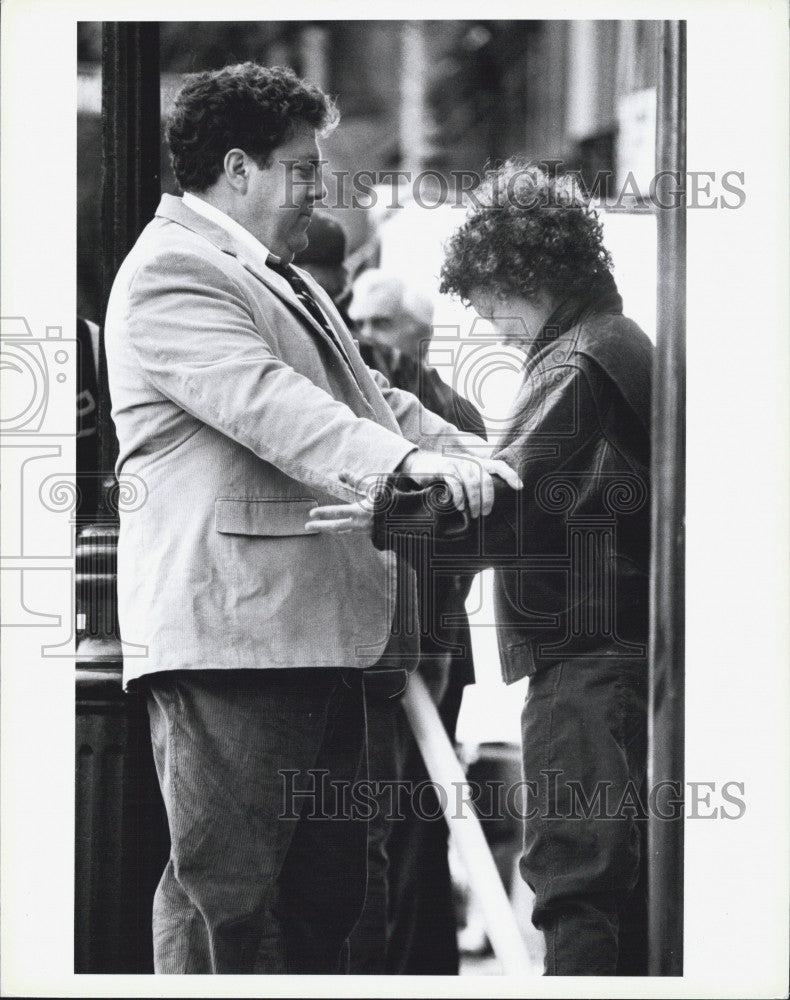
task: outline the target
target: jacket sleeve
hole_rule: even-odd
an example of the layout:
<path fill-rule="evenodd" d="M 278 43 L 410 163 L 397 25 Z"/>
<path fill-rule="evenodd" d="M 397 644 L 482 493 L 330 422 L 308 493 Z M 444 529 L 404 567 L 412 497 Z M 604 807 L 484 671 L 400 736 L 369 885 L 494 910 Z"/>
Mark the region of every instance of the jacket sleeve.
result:
<path fill-rule="evenodd" d="M 464 557 L 463 569 L 480 569 L 497 564 L 499 557 L 506 557 L 516 552 L 518 532 L 519 493 L 497 478 L 495 482 L 495 501 L 491 513 L 485 517 L 472 519 L 466 510 L 460 511 L 453 506 L 449 492 L 443 483 L 435 482 L 421 489 L 410 487 L 408 478 L 395 475 L 388 478 L 374 500 L 373 543 L 377 549 L 391 548 L 400 552 L 413 563 L 427 553 L 431 555 Z M 410 539 L 410 544 L 404 546 L 403 539 Z"/>
<path fill-rule="evenodd" d="M 475 435 L 465 434 L 456 426 L 425 407 L 414 394 L 391 386 L 385 376 L 374 369 L 370 369 L 372 375 L 394 415 L 404 436 L 426 450 L 474 456 L 487 456 L 489 452 L 484 439 Z"/>
<path fill-rule="evenodd" d="M 420 545 L 410 549 L 424 553 L 427 546 L 432 554 L 469 557 L 468 568 L 509 565 L 515 556 L 552 554 L 565 549 L 567 513 L 561 510 L 563 497 L 558 493 L 554 478 L 568 480 L 584 502 L 601 487 L 595 469 L 585 467 L 588 457 L 598 453 L 588 447 L 592 439 L 602 438 L 594 397 L 584 372 L 574 365 L 564 365 L 541 373 L 541 383 L 523 394 L 523 408 L 516 406 L 508 443 L 495 454 L 518 472 L 525 486 L 518 492 L 497 479 L 493 509 L 487 517 L 473 519 L 454 508 L 437 483 L 420 490 L 408 490 L 408 479 L 391 478 L 375 505 L 373 541 L 377 547 L 399 547 L 398 539 L 408 535 L 421 538 Z"/>
<path fill-rule="evenodd" d="M 372 471 L 394 471 L 415 445 L 373 421 L 360 417 L 282 361 L 256 326 L 244 294 L 225 273 L 205 259 L 186 253 L 168 253 L 142 265 L 132 277 L 127 322 L 130 339 L 141 367 L 153 386 L 191 415 L 243 445 L 296 480 L 346 500 L 351 492 L 339 482 L 338 474 L 343 471 L 358 479 Z"/>
<path fill-rule="evenodd" d="M 421 448 L 434 451 L 475 456 L 488 456 L 489 450 L 476 427 L 473 434 L 465 433 L 456 425 L 424 406 L 418 397 L 411 392 L 392 386 L 386 377 L 377 369 L 367 366 L 369 372 L 393 413 L 404 437 Z M 345 327 L 344 321 L 331 299 L 324 290 L 307 272 L 299 272 L 325 312 L 334 318 L 335 323 Z"/>

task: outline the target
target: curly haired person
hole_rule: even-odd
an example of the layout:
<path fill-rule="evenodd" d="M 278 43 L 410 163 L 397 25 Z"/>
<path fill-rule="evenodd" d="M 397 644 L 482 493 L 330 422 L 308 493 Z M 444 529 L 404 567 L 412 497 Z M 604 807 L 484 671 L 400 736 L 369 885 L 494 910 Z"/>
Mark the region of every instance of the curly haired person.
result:
<path fill-rule="evenodd" d="M 646 975 L 646 928 L 644 862 L 648 600 L 651 343 L 635 323 L 624 317 L 599 219 L 579 191 L 575 177 L 553 175 L 537 167 L 512 160 L 489 175 L 475 196 L 466 221 L 448 242 L 441 289 L 458 296 L 491 322 L 500 339 L 525 351 L 523 380 L 495 454 L 519 471 L 523 490 L 500 484 L 491 514 L 477 521 L 461 519 L 443 497 L 444 488 L 412 490 L 403 479 L 390 478 L 375 507 L 362 503 L 313 511 L 314 531 L 371 530 L 376 547 L 397 549 L 410 519 L 433 526 L 432 546 L 446 572 L 449 555 L 468 568 L 495 566 L 495 609 L 502 672 L 507 683 L 529 676 L 529 688 L 522 715 L 524 841 L 520 872 L 535 893 L 533 923 L 545 933 L 547 975 Z"/>

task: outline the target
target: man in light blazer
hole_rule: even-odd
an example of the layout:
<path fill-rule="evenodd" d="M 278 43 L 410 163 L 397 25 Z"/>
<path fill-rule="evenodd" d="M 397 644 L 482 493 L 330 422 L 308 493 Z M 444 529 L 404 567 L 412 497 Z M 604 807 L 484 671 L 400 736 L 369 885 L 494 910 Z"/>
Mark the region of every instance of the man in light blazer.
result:
<path fill-rule="evenodd" d="M 289 266 L 294 253 L 304 248 L 313 203 L 323 195 L 317 139 L 336 122 L 337 112 L 327 96 L 283 69 L 248 63 L 186 77 L 166 133 L 183 199 L 167 195 L 119 271 L 109 300 L 105 337 L 113 412 L 120 448 L 116 472 L 137 474 L 145 482 L 146 502 L 136 511 L 122 514 L 118 559 L 119 617 L 123 639 L 146 648 L 148 656 L 126 660 L 124 681 L 147 689 L 154 755 L 170 826 L 172 850 L 153 903 L 155 970 L 161 973 L 344 972 L 346 940 L 362 909 L 365 887 L 365 812 L 347 803 L 364 771 L 364 671 L 415 667 L 418 635 L 413 626 L 414 576 L 359 535 L 313 535 L 306 524 L 312 506 L 355 497 L 349 485 L 387 471 L 443 476 L 459 505 L 485 513 L 493 503 L 493 472 L 513 482 L 516 474 L 502 463 L 466 457 L 460 432 L 366 368 L 331 301 L 305 273 Z"/>

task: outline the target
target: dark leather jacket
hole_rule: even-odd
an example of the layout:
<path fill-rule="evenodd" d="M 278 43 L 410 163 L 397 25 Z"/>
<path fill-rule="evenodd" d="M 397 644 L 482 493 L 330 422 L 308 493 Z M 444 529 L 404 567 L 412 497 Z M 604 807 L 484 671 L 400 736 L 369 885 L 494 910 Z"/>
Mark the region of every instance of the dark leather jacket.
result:
<path fill-rule="evenodd" d="M 476 521 L 454 511 L 442 486 L 409 491 L 403 480 L 392 479 L 374 517 L 374 545 L 399 549 L 405 557 L 425 559 L 427 549 L 436 575 L 454 565 L 472 569 L 495 566 L 495 611 L 502 670 L 507 683 L 534 673 L 539 667 L 593 653 L 643 658 L 647 644 L 650 516 L 650 386 L 653 347 L 646 335 L 624 315 L 613 281 L 600 295 L 561 306 L 532 345 L 525 364 L 525 376 L 497 455 L 518 471 L 525 486 L 519 492 L 499 483 L 492 514 Z"/>

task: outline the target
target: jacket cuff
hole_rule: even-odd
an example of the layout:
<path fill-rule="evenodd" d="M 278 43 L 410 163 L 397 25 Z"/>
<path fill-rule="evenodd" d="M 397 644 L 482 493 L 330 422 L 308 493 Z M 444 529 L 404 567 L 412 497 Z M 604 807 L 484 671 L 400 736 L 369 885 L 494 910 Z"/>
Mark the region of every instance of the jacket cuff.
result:
<path fill-rule="evenodd" d="M 454 506 L 451 493 L 444 480 L 437 480 L 418 486 L 410 477 L 396 473 L 388 476 L 382 481 L 373 498 L 373 519 L 372 540 L 375 547 L 380 550 L 398 548 L 397 539 L 420 534 L 426 540 L 426 529 L 429 537 L 449 537 L 463 532 L 469 525 L 469 516 L 466 510 L 460 511 Z"/>

